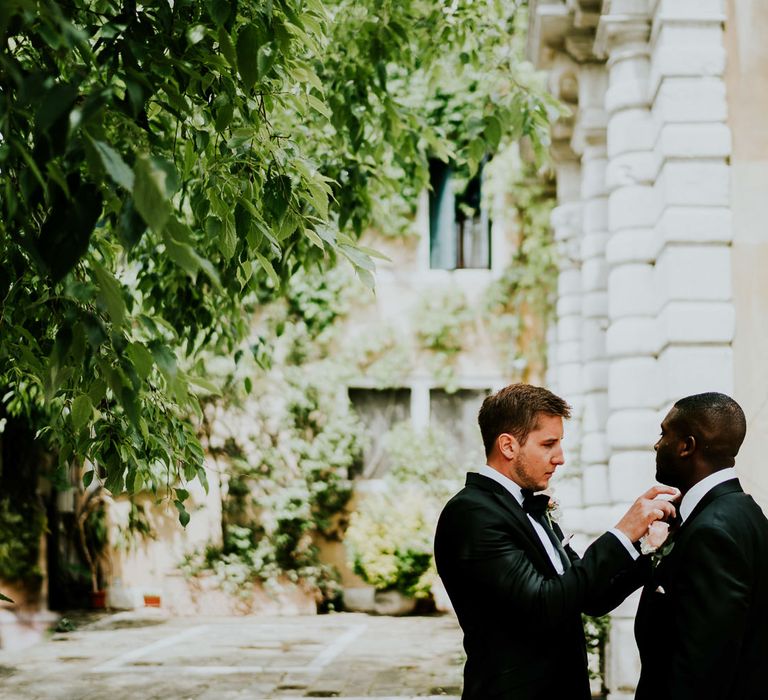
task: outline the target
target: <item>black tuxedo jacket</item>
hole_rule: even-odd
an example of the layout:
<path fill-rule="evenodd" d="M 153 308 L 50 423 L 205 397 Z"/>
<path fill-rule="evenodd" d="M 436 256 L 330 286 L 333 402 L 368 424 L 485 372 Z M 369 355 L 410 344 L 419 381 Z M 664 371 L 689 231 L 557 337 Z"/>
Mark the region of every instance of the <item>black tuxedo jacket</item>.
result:
<path fill-rule="evenodd" d="M 642 663 L 641 675 L 636 695 L 636 700 L 755 700 L 768 698 L 765 664 L 768 659 L 768 521 L 752 498 L 744 493 L 736 478 L 718 485 L 706 494 L 672 539 L 673 547 L 653 571 L 643 590 L 635 624 L 635 632 Z"/>
<path fill-rule="evenodd" d="M 565 547 L 573 565 L 559 576 L 524 511 L 514 497 L 495 481 L 479 474 L 469 473 L 465 488 L 447 503 L 438 522 L 435 544 L 436 564 L 464 632 L 466 659 L 462 700 L 581 700 L 590 698 L 587 662 L 581 612 L 602 615 L 618 603 L 612 585 L 618 576 L 635 565 L 630 555 L 614 534 L 606 533 L 588 548 L 582 560 L 570 547 Z"/>

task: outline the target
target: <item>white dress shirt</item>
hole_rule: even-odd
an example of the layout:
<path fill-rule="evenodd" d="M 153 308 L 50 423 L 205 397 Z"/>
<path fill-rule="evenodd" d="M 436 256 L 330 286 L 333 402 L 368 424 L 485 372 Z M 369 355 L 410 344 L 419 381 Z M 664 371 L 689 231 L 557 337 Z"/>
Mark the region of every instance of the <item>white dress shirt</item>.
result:
<path fill-rule="evenodd" d="M 522 492 L 522 488 L 515 482 L 488 465 L 479 468 L 478 473 L 491 479 L 502 485 L 517 501 L 522 507 L 524 498 Z M 558 574 L 562 574 L 565 570 L 559 554 L 543 527 L 530 515 L 526 514 Z M 625 534 L 615 528 L 608 531 L 615 535 L 626 549 L 633 559 L 637 559 L 639 554 Z"/>
<path fill-rule="evenodd" d="M 682 499 L 679 506 L 679 512 L 682 523 L 686 521 L 703 497 L 712 489 L 723 482 L 738 478 L 737 477 L 736 469 L 732 467 L 719 470 L 701 480 L 692 487 L 685 495 Z"/>
<path fill-rule="evenodd" d="M 531 515 L 526 513 L 530 522 L 546 551 L 548 556 L 559 575 L 564 572 L 564 568 L 561 558 L 554 545 L 541 524 L 534 519 Z M 492 479 L 503 486 L 517 501 L 522 507 L 524 498 L 521 487 L 516 483 L 488 465 L 485 465 L 478 470 L 480 474 Z"/>

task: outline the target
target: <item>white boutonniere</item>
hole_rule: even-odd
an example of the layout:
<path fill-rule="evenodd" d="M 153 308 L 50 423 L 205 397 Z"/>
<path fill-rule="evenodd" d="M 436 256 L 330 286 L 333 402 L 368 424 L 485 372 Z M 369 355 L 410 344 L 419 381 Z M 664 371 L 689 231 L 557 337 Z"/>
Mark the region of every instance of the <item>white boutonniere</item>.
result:
<path fill-rule="evenodd" d="M 548 504 L 547 505 L 546 516 L 551 527 L 553 527 L 554 523 L 558 523 L 561 516 L 561 511 L 559 501 L 550 495 Z"/>
<path fill-rule="evenodd" d="M 661 561 L 673 548 L 675 542 L 667 542 L 669 535 L 669 524 L 660 520 L 650 523 L 647 534 L 640 538 L 640 550 L 642 555 L 651 555 L 652 567 L 657 567 Z"/>

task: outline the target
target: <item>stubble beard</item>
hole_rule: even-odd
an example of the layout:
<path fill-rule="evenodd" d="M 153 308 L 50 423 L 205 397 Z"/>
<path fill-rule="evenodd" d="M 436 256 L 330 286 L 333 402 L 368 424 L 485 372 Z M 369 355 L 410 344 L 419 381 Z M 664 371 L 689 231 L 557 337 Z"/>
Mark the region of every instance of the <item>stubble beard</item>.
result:
<path fill-rule="evenodd" d="M 526 468 L 528 463 L 522 454 L 518 454 L 514 462 L 510 467 L 510 470 L 515 477 L 517 482 L 522 488 L 531 490 L 532 491 L 540 491 L 547 486 L 541 487 L 540 484 L 534 482 L 528 474 Z"/>

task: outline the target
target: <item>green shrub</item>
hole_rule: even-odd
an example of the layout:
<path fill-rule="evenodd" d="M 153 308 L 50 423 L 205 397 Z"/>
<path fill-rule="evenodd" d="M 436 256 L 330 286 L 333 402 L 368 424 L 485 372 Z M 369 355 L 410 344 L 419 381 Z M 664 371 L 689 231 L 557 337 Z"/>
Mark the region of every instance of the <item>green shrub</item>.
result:
<path fill-rule="evenodd" d="M 0 500 L 0 578 L 11 581 L 17 580 L 32 584 L 39 583 L 42 575 L 39 567 L 40 541 L 45 528 L 46 518 L 41 506 L 31 502 L 18 502 L 6 497 Z"/>
<path fill-rule="evenodd" d="M 436 502 L 426 497 L 422 488 L 395 485 L 386 492 L 364 495 L 356 511 L 351 516 L 345 540 L 353 569 L 362 579 L 379 590 L 397 590 L 405 595 L 421 598 L 428 596 L 436 574 L 432 554 L 434 527 L 437 516 Z"/>

